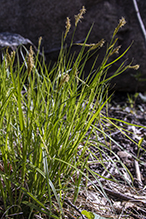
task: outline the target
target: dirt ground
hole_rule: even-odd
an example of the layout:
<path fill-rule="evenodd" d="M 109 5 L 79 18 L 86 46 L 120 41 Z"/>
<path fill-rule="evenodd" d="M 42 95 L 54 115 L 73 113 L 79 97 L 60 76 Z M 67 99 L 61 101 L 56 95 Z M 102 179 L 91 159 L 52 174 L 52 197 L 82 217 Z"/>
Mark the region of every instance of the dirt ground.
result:
<path fill-rule="evenodd" d="M 90 179 L 91 181 L 86 184 L 85 189 L 81 189 L 75 205 L 72 204 L 72 199 L 66 199 L 65 202 L 66 213 L 68 214 L 68 218 L 78 218 L 77 213 L 80 218 L 87 218 L 80 213 L 84 209 L 93 213 L 98 219 L 111 218 L 124 219 L 122 218 L 133 219 L 146 219 L 146 102 L 144 94 L 130 94 L 116 93 L 109 104 L 108 117 L 126 121 L 123 124 L 121 121 L 111 120 L 122 129 L 117 129 L 111 124 L 105 124 L 105 129 L 107 127 L 111 129 L 111 133 L 109 133 L 113 141 L 109 141 L 109 138 L 102 138 L 99 140 L 101 144 L 100 147 L 100 152 L 94 145 L 91 149 L 98 158 L 102 157 L 108 162 L 104 162 L 104 167 L 96 158 L 94 163 L 93 159 L 89 165 L 90 169 L 97 173 L 97 181 L 91 174 Z M 102 143 L 110 147 L 112 153 L 107 149 L 109 148 L 102 147 Z M 74 213 L 70 208 L 72 205 Z M 136 125 L 129 125 L 134 124 Z"/>

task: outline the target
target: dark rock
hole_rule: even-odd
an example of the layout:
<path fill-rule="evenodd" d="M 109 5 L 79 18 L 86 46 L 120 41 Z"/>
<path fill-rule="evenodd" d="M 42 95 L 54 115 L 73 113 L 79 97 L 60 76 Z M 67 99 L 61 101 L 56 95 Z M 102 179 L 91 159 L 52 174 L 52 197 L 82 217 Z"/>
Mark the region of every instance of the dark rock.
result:
<path fill-rule="evenodd" d="M 15 50 L 21 45 L 29 46 L 34 44 L 30 41 L 30 40 L 23 37 L 21 35 L 7 32 L 2 32 L 4 33 L 0 33 L 0 49 L 8 47 L 12 49 L 13 50 Z"/>
<path fill-rule="evenodd" d="M 78 14 L 80 9 L 84 5 L 87 11 L 82 22 L 78 25 L 74 40 L 77 41 L 81 40 L 85 38 L 93 22 L 94 26 L 89 38 L 89 42 L 94 43 L 98 42 L 100 39 L 104 38 L 108 43 L 112 36 L 114 30 L 117 25 L 119 20 L 122 16 L 126 18 L 127 23 L 120 31 L 118 34 L 119 39 L 117 44 L 122 46 L 120 54 L 134 41 L 134 42 L 129 51 L 121 61 L 114 64 L 114 66 L 109 70 L 109 74 L 113 74 L 116 68 L 127 58 L 129 63 L 133 60 L 133 64 L 139 64 L 141 68 L 137 71 L 129 70 L 112 80 L 112 84 L 116 84 L 115 89 L 122 91 L 145 91 L 146 85 L 145 77 L 146 79 L 146 45 L 136 14 L 132 1 L 122 0 L 78 0 L 72 1 L 68 0 L 60 1 L 56 0 L 52 1 L 46 0 L 42 0 L 40 5 L 40 0 L 15 0 L 11 1 L 7 0 L 1 0 L 0 27 L 0 32 L 4 32 L 8 31 L 13 33 L 17 33 L 29 39 L 37 46 L 39 37 L 43 37 L 42 45 L 46 53 L 46 58 L 50 59 L 51 57 L 52 50 L 60 47 L 62 33 L 65 29 L 65 22 L 68 15 L 71 19 L 72 25 L 71 32 L 68 34 L 67 43 L 69 43 L 73 32 L 74 19 L 74 15 Z M 145 26 L 146 26 L 146 1 L 144 0 L 139 1 L 137 0 L 140 12 Z M 99 51 L 99 63 L 101 62 L 106 46 Z M 86 74 L 88 74 L 88 68 L 93 64 L 93 59 L 88 62 L 86 70 Z M 58 52 L 53 52 L 53 59 L 56 59 Z"/>
<path fill-rule="evenodd" d="M 11 51 L 16 51 L 19 56 L 19 60 L 22 64 L 23 63 L 26 56 L 28 51 L 29 51 L 31 45 L 33 50 L 33 51 L 37 53 L 37 49 L 36 47 L 29 39 L 25 38 L 18 34 L 14 33 L 7 32 L 4 32 L 0 33 L 0 57 L 2 62 L 5 53 L 8 48 L 8 52 L 11 53 Z M 41 56 L 41 53 L 39 53 L 39 56 Z M 17 60 L 16 61 L 17 63 Z"/>

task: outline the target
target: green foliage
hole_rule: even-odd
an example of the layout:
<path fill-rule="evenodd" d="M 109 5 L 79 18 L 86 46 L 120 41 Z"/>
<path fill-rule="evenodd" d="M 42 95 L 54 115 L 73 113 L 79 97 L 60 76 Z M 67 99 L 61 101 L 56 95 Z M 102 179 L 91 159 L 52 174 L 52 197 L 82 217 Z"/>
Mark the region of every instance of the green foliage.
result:
<path fill-rule="evenodd" d="M 101 216 L 91 212 L 85 210 L 84 209 L 81 213 L 87 217 L 89 219 L 111 219 L 109 218 L 101 217 Z"/>
<path fill-rule="evenodd" d="M 91 47 L 89 47 L 89 51 L 85 52 L 86 43 L 91 29 L 75 61 L 73 56 L 62 46 L 57 64 L 52 69 L 48 69 L 44 62 L 41 65 L 38 59 L 38 53 L 35 58 L 29 50 L 27 56 L 22 64 L 18 63 L 14 66 L 13 60 L 8 61 L 6 55 L 0 67 L 0 159 L 1 165 L 0 174 L 1 178 L 0 183 L 0 197 L 2 197 L 3 207 L 1 211 L 2 217 L 12 214 L 19 217 L 20 214 L 27 218 L 33 218 L 34 214 L 44 214 L 49 216 L 49 218 L 62 218 L 64 213 L 63 208 L 63 201 L 68 193 L 74 191 L 74 202 L 76 201 L 80 188 L 83 184 L 82 179 L 83 177 L 90 181 L 88 177 L 88 171 L 96 178 L 96 174 L 88 168 L 88 161 L 89 157 L 95 156 L 89 147 L 93 145 L 90 141 L 90 137 L 96 134 L 97 129 L 96 124 L 103 123 L 108 119 L 101 112 L 103 108 L 107 103 L 108 86 L 107 84 L 112 78 L 129 68 L 123 64 L 119 67 L 113 76 L 106 78 L 108 68 L 121 58 L 126 53 L 129 48 L 115 60 L 109 63 L 109 57 L 117 51 L 115 47 L 116 41 L 113 37 L 107 49 L 103 62 L 96 71 L 91 82 L 90 80 L 92 68 L 89 77 L 85 82 L 82 78 L 83 70 L 87 60 L 90 56 Z M 89 218 L 93 218 L 93 213 L 82 212 Z M 106 134 L 102 129 L 102 124 L 100 132 L 104 137 Z M 87 157 L 86 155 L 87 150 L 89 152 Z M 104 160 L 100 159 L 103 161 L 102 165 L 104 166 Z M 99 151 L 101 149 L 97 146 Z M 85 168 L 87 172 L 85 175 Z M 105 193 L 102 194 L 107 197 Z"/>
<path fill-rule="evenodd" d="M 95 217 L 95 215 L 91 212 L 89 212 L 85 210 L 84 209 L 81 213 L 87 217 L 89 219 L 94 219 Z"/>

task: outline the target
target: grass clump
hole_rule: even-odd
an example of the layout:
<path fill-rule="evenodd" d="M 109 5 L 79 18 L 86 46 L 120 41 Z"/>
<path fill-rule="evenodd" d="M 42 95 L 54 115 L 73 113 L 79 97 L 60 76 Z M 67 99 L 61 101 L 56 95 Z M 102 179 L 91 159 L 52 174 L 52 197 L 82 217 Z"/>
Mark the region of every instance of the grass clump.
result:
<path fill-rule="evenodd" d="M 100 43 L 88 45 L 87 41 L 90 31 L 75 61 L 73 56 L 64 47 L 66 37 L 70 27 L 70 21 L 68 17 L 62 48 L 56 64 L 50 71 L 45 64 L 40 64 L 38 57 L 38 53 L 35 57 L 31 47 L 29 52 L 21 66 L 18 62 L 14 69 L 14 58 L 7 53 L 0 67 L 0 170 L 0 198 L 1 206 L 0 210 L 1 218 L 7 217 L 12 218 L 35 218 L 37 214 L 42 218 L 63 218 L 66 213 L 63 204 L 65 199 L 72 195 L 74 204 L 77 199 L 80 189 L 85 186 L 83 179 L 92 182 L 89 177 L 89 172 L 96 180 L 97 176 L 89 167 L 88 162 L 95 156 L 90 147 L 94 145 L 91 140 L 97 129 L 104 138 L 106 134 L 102 128 L 107 117 L 100 112 L 108 102 L 108 88 L 107 84 L 112 78 L 126 70 L 130 66 L 120 65 L 112 77 L 106 78 L 108 68 L 121 58 L 127 52 L 129 48 L 115 60 L 109 63 L 109 57 L 118 51 L 120 47 L 116 47 L 117 37 L 115 40 L 115 35 L 124 23 L 124 18 L 122 18 L 123 23 L 118 25 L 114 32 L 112 40 L 108 47 L 103 61 L 94 74 L 92 73 L 94 66 L 85 82 L 82 77 L 84 67 L 90 55 L 90 51 L 99 49 L 103 44 L 103 39 Z M 75 27 L 85 12 L 85 8 L 84 11 L 80 11 L 80 15 L 76 16 Z M 106 194 L 101 189 L 101 193 L 107 198 Z M 86 46 L 89 46 L 89 50 L 85 52 Z M 104 166 L 102 155 L 97 160 L 101 159 Z M 100 129 L 95 125 L 100 123 Z M 74 43 L 72 37 L 71 45 Z M 111 149 L 106 146 L 107 151 Z"/>

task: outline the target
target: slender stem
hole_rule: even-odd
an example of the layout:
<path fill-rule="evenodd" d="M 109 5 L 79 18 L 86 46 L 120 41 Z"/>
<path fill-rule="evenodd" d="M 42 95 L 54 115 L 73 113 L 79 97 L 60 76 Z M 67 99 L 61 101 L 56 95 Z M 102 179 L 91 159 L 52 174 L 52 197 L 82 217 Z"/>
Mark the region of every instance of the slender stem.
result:
<path fill-rule="evenodd" d="M 138 5 L 136 0 L 133 0 L 134 7 L 136 12 L 139 23 L 143 33 L 145 40 L 146 42 L 146 30 L 143 22 L 139 11 Z"/>

